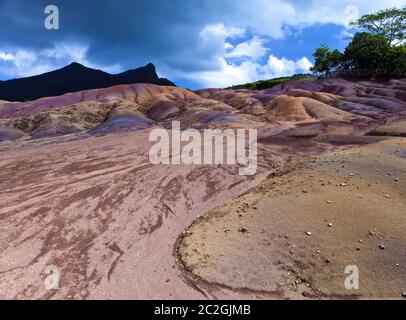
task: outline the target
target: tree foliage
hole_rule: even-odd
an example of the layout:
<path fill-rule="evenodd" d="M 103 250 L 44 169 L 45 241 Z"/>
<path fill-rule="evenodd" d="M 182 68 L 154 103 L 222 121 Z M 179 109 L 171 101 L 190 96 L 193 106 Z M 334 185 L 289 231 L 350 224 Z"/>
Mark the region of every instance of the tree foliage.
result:
<path fill-rule="evenodd" d="M 402 8 L 403 9 L 394 8 L 380 11 L 376 13 L 372 14 L 368 14 L 363 16 L 359 19 L 353 22 L 352 25 L 357 27 L 361 29 L 374 35 L 380 35 L 386 38 L 389 44 L 396 45 L 406 42 L 406 7 Z"/>
<path fill-rule="evenodd" d="M 322 73 L 327 75 L 331 72 L 336 70 L 340 67 L 343 55 L 339 50 L 330 51 L 329 48 L 323 43 L 319 48 L 318 47 L 313 55 L 315 59 L 315 65 L 311 69 L 312 72 L 318 73 Z"/>
<path fill-rule="evenodd" d="M 384 36 L 371 34 L 364 32 L 362 33 L 357 33 L 345 50 L 343 61 L 344 63 L 343 67 L 346 69 L 356 69 L 369 70 L 386 69 L 389 58 L 389 53 L 391 48 Z"/>
<path fill-rule="evenodd" d="M 330 51 L 327 46 L 322 44 L 313 55 L 315 59 L 315 64 L 311 71 L 317 73 L 321 73 L 327 75 L 333 71 L 340 70 L 360 70 L 369 72 L 373 75 L 378 69 L 389 75 L 397 75 L 406 76 L 406 8 L 400 9 L 391 9 L 380 11 L 374 14 L 365 15 L 353 24 L 366 31 L 356 33 L 342 55 L 338 50 Z"/>

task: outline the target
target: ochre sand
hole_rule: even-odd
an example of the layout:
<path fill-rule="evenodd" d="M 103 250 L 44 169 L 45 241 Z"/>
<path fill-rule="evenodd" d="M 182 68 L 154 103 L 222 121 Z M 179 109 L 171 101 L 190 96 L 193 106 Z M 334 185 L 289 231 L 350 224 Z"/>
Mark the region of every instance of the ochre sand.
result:
<path fill-rule="evenodd" d="M 251 293 L 263 298 L 329 298 L 346 299 L 391 298 L 400 299 L 406 290 L 406 139 L 393 139 L 369 145 L 333 152 L 302 163 L 276 176 L 270 177 L 249 192 L 226 204 L 215 209 L 194 223 L 180 238 L 178 252 L 182 264 L 190 279 L 198 284 L 214 297 L 220 291 L 226 288 L 236 292 Z M 359 272 L 359 290 L 347 290 L 343 284 L 348 275 L 344 271 L 348 265 L 357 265 Z"/>

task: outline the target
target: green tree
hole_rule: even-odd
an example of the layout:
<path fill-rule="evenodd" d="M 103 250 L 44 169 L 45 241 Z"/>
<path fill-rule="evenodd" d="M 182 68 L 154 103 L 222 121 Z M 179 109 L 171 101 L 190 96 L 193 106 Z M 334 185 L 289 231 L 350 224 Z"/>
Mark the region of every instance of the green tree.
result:
<path fill-rule="evenodd" d="M 387 69 L 390 55 L 391 48 L 386 38 L 382 35 L 376 35 L 364 32 L 362 33 L 357 33 L 353 38 L 351 43 L 346 48 L 343 59 L 343 69 L 359 69 L 366 70 Z"/>
<path fill-rule="evenodd" d="M 398 45 L 406 41 L 406 7 L 400 9 L 394 8 L 380 11 L 376 13 L 372 14 L 368 14 L 363 16 L 359 19 L 353 22 L 352 21 L 352 25 L 370 33 L 374 35 L 379 35 L 385 37 L 390 45 Z"/>
<path fill-rule="evenodd" d="M 341 52 L 337 50 L 331 51 L 329 49 L 325 44 L 321 44 L 319 48 L 318 47 L 313 55 L 315 59 L 315 63 L 311 70 L 312 72 L 317 73 L 322 73 L 327 75 L 333 71 L 337 70 L 341 64 L 342 56 L 343 56 Z"/>
<path fill-rule="evenodd" d="M 387 65 L 389 73 L 397 75 L 404 76 L 406 75 L 406 45 L 399 45 L 401 46 L 392 47 L 389 52 Z"/>

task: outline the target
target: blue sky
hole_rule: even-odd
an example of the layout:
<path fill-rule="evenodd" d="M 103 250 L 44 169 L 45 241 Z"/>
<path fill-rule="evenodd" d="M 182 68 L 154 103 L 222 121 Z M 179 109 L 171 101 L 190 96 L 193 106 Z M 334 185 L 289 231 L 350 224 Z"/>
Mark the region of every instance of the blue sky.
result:
<path fill-rule="evenodd" d="M 363 14 L 391 7 L 400 7 L 406 5 L 406 0 L 238 0 L 119 0 L 79 1 L 75 0 L 0 0 L 0 17 L 2 24 L 0 31 L 0 76 L 2 80 L 33 75 L 59 68 L 74 61 L 113 73 L 135 68 L 151 62 L 155 64 L 160 75 L 175 81 L 178 85 L 190 88 L 221 87 L 263 79 L 307 72 L 313 62 L 311 54 L 322 41 L 334 49 L 343 49 L 348 42 L 348 37 L 355 32 L 348 27 L 348 22 Z M 44 26 L 44 9 L 49 3 L 59 7 L 60 30 L 47 30 Z"/>

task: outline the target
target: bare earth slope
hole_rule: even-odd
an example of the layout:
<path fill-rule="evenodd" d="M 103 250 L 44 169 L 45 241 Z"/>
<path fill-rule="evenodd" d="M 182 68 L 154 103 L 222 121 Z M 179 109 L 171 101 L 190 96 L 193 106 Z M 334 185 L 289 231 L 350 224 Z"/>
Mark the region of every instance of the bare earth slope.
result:
<path fill-rule="evenodd" d="M 369 297 L 379 295 L 368 273 L 363 291 L 348 293 L 329 285 L 326 279 L 341 280 L 343 263 L 357 259 L 361 273 L 369 263 L 378 261 L 371 273 L 382 267 L 388 281 L 380 296 L 399 296 L 399 290 L 406 290 L 397 277 L 404 276 L 404 189 L 404 140 L 385 141 L 393 135 L 399 136 L 406 111 L 406 81 L 396 80 L 384 84 L 368 82 L 353 83 L 337 79 L 309 82 L 293 82 L 263 91 L 240 91 L 212 89 L 195 92 L 179 88 L 143 84 L 125 85 L 73 93 L 24 103 L 0 102 L 0 276 L 0 297 L 8 299 L 67 299 L 106 298 L 114 299 L 253 298 L 279 298 L 302 297 L 302 289 L 291 288 L 290 283 L 302 277 L 308 296 Z M 180 121 L 183 128 L 258 128 L 258 170 L 256 176 L 240 177 L 238 167 L 229 165 L 195 166 L 152 165 L 148 159 L 150 130 L 159 127 L 169 128 L 174 120 Z M 237 215 L 232 199 L 256 187 L 268 176 L 309 157 L 335 151 L 303 167 L 289 178 L 281 177 L 279 191 L 273 187 L 273 180 L 266 180 L 262 191 L 247 194 L 258 202 L 258 215 L 246 215 L 244 206 Z M 223 217 L 209 214 L 209 219 L 195 224 L 196 234 L 189 234 L 181 244 L 179 235 L 200 216 L 221 205 L 228 209 Z M 49 266 L 58 268 L 60 277 L 59 290 L 47 289 L 44 284 Z M 287 242 L 295 246 L 293 263 Z M 361 149 L 346 149 L 359 144 L 366 145 Z M 359 187 L 365 200 L 357 198 Z M 385 250 L 376 249 L 378 244 L 385 244 Z M 346 187 L 338 188 L 336 183 L 346 183 Z M 305 231 L 312 231 L 313 237 L 305 236 Z M 262 254 L 271 250 L 272 258 Z M 325 269 L 324 258 L 331 260 Z M 175 249 L 180 248 L 181 262 Z M 347 219 L 346 211 L 354 213 Z M 257 269 L 247 260 L 255 261 Z M 382 176 L 374 175 L 379 168 Z M 212 287 L 206 281 L 219 284 Z M 325 227 L 331 221 L 333 228 Z M 204 233 L 213 235 L 209 240 Z"/>

